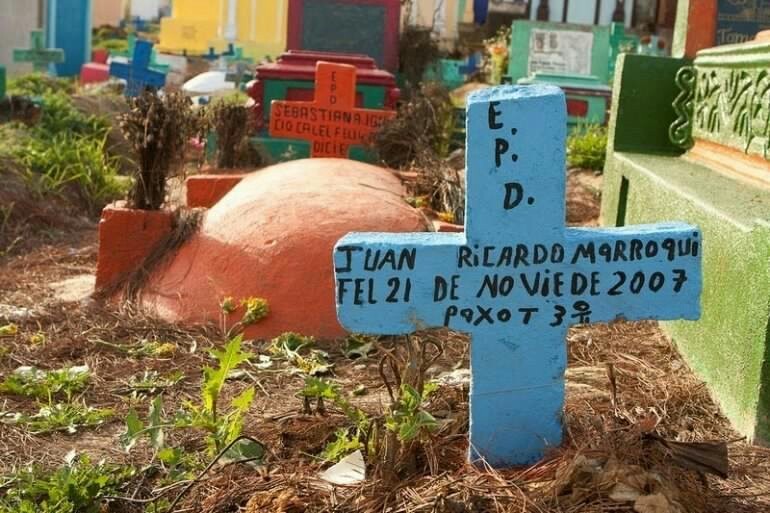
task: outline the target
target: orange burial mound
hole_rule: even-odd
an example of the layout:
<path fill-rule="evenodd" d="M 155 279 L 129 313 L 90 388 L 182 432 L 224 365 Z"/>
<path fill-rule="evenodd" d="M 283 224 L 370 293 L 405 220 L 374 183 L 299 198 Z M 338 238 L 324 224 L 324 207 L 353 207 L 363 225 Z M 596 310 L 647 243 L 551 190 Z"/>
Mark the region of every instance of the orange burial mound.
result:
<path fill-rule="evenodd" d="M 421 214 L 404 201 L 404 189 L 399 179 L 387 170 L 359 162 L 341 159 L 308 159 L 289 162 L 264 169 L 245 178 L 207 212 L 198 232 L 154 271 L 142 293 L 142 304 L 171 322 L 193 323 L 216 322 L 220 319 L 220 301 L 225 297 L 232 297 L 237 301 L 249 297 L 267 298 L 270 310 L 268 317 L 246 328 L 246 336 L 253 338 L 271 338 L 289 330 L 326 339 L 346 333 L 336 320 L 332 252 L 334 244 L 343 236 L 352 231 L 401 232 L 425 231 L 425 223 Z M 229 319 L 230 326 L 242 317 L 243 310 L 239 308 Z"/>

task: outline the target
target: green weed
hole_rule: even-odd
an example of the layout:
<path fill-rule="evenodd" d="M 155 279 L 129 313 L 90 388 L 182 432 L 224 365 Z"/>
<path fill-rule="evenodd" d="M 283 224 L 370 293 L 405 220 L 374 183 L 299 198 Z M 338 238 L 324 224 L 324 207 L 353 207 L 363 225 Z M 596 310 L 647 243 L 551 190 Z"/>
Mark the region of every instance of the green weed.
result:
<path fill-rule="evenodd" d="M 108 155 L 105 148 L 106 136 L 99 140 L 84 136 L 58 134 L 49 139 L 30 138 L 18 151 L 16 157 L 25 167 L 24 175 L 28 184 L 41 196 L 49 194 L 61 194 L 72 187 L 83 203 L 94 213 L 101 209 L 105 204 L 124 195 L 129 185 L 118 177 L 119 159 Z"/>
<path fill-rule="evenodd" d="M 103 511 L 102 502 L 103 497 L 119 494 L 123 488 L 135 475 L 135 470 L 130 467 L 113 465 L 103 463 L 93 464 L 87 456 L 75 457 L 65 465 L 51 473 L 36 467 L 28 468 L 6 477 L 10 484 L 6 489 L 6 493 L 0 497 L 0 513 L 98 513 Z"/>
<path fill-rule="evenodd" d="M 109 409 L 99 409 L 76 403 L 60 403 L 42 407 L 38 413 L 30 416 L 21 414 L 16 415 L 11 422 L 25 427 L 33 434 L 41 434 L 59 431 L 74 434 L 81 428 L 95 427 L 102 424 L 113 415 L 113 411 Z"/>
<path fill-rule="evenodd" d="M 337 385 L 318 378 L 308 377 L 300 394 L 304 399 L 306 413 L 310 406 L 310 400 L 315 399 L 317 403 L 317 411 L 322 414 L 325 409 L 324 400 L 332 403 L 345 414 L 351 424 L 349 428 L 337 430 L 333 441 L 326 445 L 320 457 L 329 461 L 338 461 L 355 450 L 362 449 L 369 455 L 376 455 L 380 449 L 376 422 L 361 409 L 351 404 L 343 395 Z M 438 428 L 438 422 L 424 407 L 431 394 L 439 387 L 434 383 L 427 383 L 422 394 L 407 384 L 401 384 L 398 400 L 383 418 L 385 429 L 395 434 L 400 442 L 407 443 L 420 439 Z"/>
<path fill-rule="evenodd" d="M 424 386 L 422 395 L 410 385 L 401 384 L 399 398 L 395 406 L 385 418 L 385 425 L 387 429 L 397 434 L 398 438 L 401 442 L 408 442 L 416 439 L 427 433 L 435 430 L 438 426 L 436 419 L 424 409 L 424 404 L 437 388 L 436 383 L 429 383 Z"/>
<path fill-rule="evenodd" d="M 312 337 L 308 337 L 292 332 L 286 332 L 272 340 L 267 352 L 276 357 L 282 358 L 301 372 L 309 376 L 314 376 L 328 373 L 334 364 L 328 362 L 328 355 L 323 351 L 311 348 L 315 341 Z"/>
<path fill-rule="evenodd" d="M 162 400 L 159 395 L 152 403 L 148 417 L 149 424 L 142 423 L 134 410 L 130 410 L 127 420 L 127 430 L 122 439 L 124 446 L 129 450 L 141 436 L 146 435 L 150 437 L 150 445 L 158 451 L 164 448 L 163 428 L 167 427 L 200 429 L 206 432 L 206 439 L 209 455 L 213 456 L 237 438 L 242 432 L 244 416 L 253 402 L 255 391 L 253 387 L 248 388 L 231 400 L 229 409 L 223 410 L 220 399 L 221 394 L 227 379 L 241 364 L 249 360 L 254 355 L 242 350 L 243 336 L 239 335 L 231 339 L 222 350 L 213 350 L 211 354 L 218 364 L 216 368 L 204 367 L 200 403 L 188 401 L 174 419 L 162 419 Z"/>
<path fill-rule="evenodd" d="M 11 323 L 1 326 L 0 327 L 0 337 L 13 337 L 17 335 L 19 330 L 17 324 Z"/>
<path fill-rule="evenodd" d="M 5 145 L 4 152 L 21 164 L 23 176 L 29 187 L 41 197 L 52 194 L 61 194 L 74 191 L 92 213 L 96 213 L 107 203 L 124 195 L 130 185 L 118 175 L 120 160 L 107 154 L 106 143 L 110 123 L 103 117 L 86 115 L 78 111 L 67 94 L 60 90 L 45 89 L 42 94 L 43 112 L 38 124 L 18 133 L 12 145 Z"/>
<path fill-rule="evenodd" d="M 45 400 L 50 404 L 56 396 L 64 395 L 69 402 L 73 395 L 86 387 L 90 377 L 90 369 L 86 366 L 78 366 L 49 371 L 45 371 L 32 367 L 19 367 L 0 384 L 0 392 Z"/>
<path fill-rule="evenodd" d="M 33 97 L 42 96 L 47 93 L 58 93 L 73 94 L 76 88 L 76 84 L 74 80 L 65 78 L 53 77 L 45 73 L 31 73 L 14 78 L 8 79 L 7 90 L 7 95 L 31 96 Z"/>
<path fill-rule="evenodd" d="M 575 127 L 570 134 L 567 141 L 567 162 L 569 167 L 574 168 L 592 169 L 598 171 L 603 171 L 606 156 L 607 138 L 607 128 L 594 124 L 586 124 Z"/>
<path fill-rule="evenodd" d="M 252 297 L 245 299 L 241 302 L 241 306 L 245 309 L 244 315 L 241 321 L 242 325 L 249 325 L 254 324 L 265 318 L 269 313 L 269 306 L 267 300 L 261 298 Z"/>
<path fill-rule="evenodd" d="M 161 391 L 172 387 L 184 379 L 184 374 L 179 371 L 174 372 L 165 377 L 161 376 L 157 371 L 144 371 L 142 374 L 133 376 L 127 381 L 127 390 L 135 397 L 147 394 L 153 395 Z"/>

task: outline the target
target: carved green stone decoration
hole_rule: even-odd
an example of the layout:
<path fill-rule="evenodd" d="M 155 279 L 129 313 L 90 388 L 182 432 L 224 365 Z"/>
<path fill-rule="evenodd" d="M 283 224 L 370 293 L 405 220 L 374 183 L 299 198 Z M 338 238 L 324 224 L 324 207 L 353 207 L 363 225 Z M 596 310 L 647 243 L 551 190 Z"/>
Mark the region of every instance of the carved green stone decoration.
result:
<path fill-rule="evenodd" d="M 672 143 L 684 149 L 688 149 L 693 146 L 692 129 L 693 105 L 695 82 L 695 69 L 691 66 L 685 66 L 680 68 L 676 75 L 675 82 L 680 91 L 672 104 L 677 117 L 669 128 L 669 136 Z"/>
<path fill-rule="evenodd" d="M 694 62 L 695 74 L 695 94 L 692 124 L 692 137 L 731 147 L 750 154 L 767 158 L 770 139 L 770 43 L 752 43 L 748 44 L 723 46 L 701 51 Z"/>

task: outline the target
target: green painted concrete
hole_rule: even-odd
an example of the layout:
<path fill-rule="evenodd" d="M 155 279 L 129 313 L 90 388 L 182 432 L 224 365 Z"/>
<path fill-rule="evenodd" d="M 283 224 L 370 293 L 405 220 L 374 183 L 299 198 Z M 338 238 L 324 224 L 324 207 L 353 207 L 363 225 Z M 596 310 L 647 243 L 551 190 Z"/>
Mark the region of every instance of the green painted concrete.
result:
<path fill-rule="evenodd" d="M 605 124 L 608 108 L 609 95 L 611 90 L 608 86 L 601 83 L 597 77 L 571 74 L 554 74 L 537 72 L 530 76 L 519 80 L 517 83 L 522 85 L 543 83 L 556 85 L 563 88 L 568 101 L 573 100 L 586 102 L 588 107 L 586 117 L 580 117 L 568 115 L 567 120 L 568 127 L 573 128 L 583 123 Z M 585 95 L 575 91 L 586 91 Z"/>
<path fill-rule="evenodd" d="M 707 384 L 723 411 L 738 431 L 757 441 L 770 442 L 770 244 L 770 191 L 754 187 L 688 160 L 668 140 L 668 125 L 676 117 L 670 105 L 678 91 L 672 85 L 675 71 L 688 62 L 680 59 L 625 55 L 618 61 L 613 112 L 610 121 L 610 141 L 604 181 L 602 219 L 605 224 L 631 224 L 669 220 L 680 220 L 699 225 L 703 234 L 704 291 L 702 298 L 702 319 L 696 322 L 672 322 L 663 324 L 688 363 Z"/>
<path fill-rule="evenodd" d="M 529 75 L 528 65 L 529 59 L 530 36 L 533 29 L 538 29 L 556 31 L 565 31 L 592 32 L 594 36 L 593 40 L 591 58 L 591 75 L 595 76 L 603 83 L 608 83 L 610 78 L 610 26 L 600 26 L 517 20 L 513 22 L 509 56 L 508 76 L 513 83 Z"/>
<path fill-rule="evenodd" d="M 265 137 L 253 137 L 251 140 L 252 144 L 266 151 L 270 157 L 271 163 L 275 163 L 306 158 L 310 158 L 310 143 L 300 140 L 284 139 Z M 376 161 L 376 155 L 372 152 L 361 146 L 351 146 L 349 154 L 349 158 L 353 160 L 372 163 Z"/>

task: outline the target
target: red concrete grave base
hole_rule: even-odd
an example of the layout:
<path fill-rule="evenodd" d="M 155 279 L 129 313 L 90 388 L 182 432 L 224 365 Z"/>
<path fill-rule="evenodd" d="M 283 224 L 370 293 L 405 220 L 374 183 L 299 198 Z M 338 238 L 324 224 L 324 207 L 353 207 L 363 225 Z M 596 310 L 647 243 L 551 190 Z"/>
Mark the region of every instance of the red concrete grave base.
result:
<path fill-rule="evenodd" d="M 423 216 L 403 200 L 405 192 L 400 180 L 390 171 L 363 163 L 344 159 L 307 159 L 293 161 L 269 167 L 247 176 L 205 214 L 200 230 L 160 267 L 154 272 L 142 293 L 142 305 L 169 321 L 187 323 L 219 322 L 220 316 L 220 300 L 231 295 L 236 301 L 251 296 L 268 299 L 271 313 L 265 320 L 246 329 L 246 337 L 269 339 L 289 330 L 322 338 L 342 336 L 346 333 L 337 321 L 335 310 L 332 253 L 334 244 L 350 231 L 414 232 L 427 230 Z M 240 309 L 231 316 L 231 325 L 243 315 Z"/>
<path fill-rule="evenodd" d="M 164 210 L 153 211 L 125 208 L 125 202 L 116 202 L 104 208 L 99 225 L 99 246 L 95 287 L 97 291 L 113 285 L 138 267 L 158 243 L 171 232 L 174 222 L 174 212 Z"/>
<path fill-rule="evenodd" d="M 84 64 L 81 68 L 80 80 L 81 84 L 88 84 L 106 82 L 109 78 L 109 65 L 93 62 L 92 62 Z"/>
<path fill-rule="evenodd" d="M 244 178 L 248 174 L 242 173 L 220 174 L 207 174 L 189 176 L 185 181 L 186 187 L 186 203 L 189 208 L 196 208 L 198 207 L 209 208 L 213 206 Z"/>

